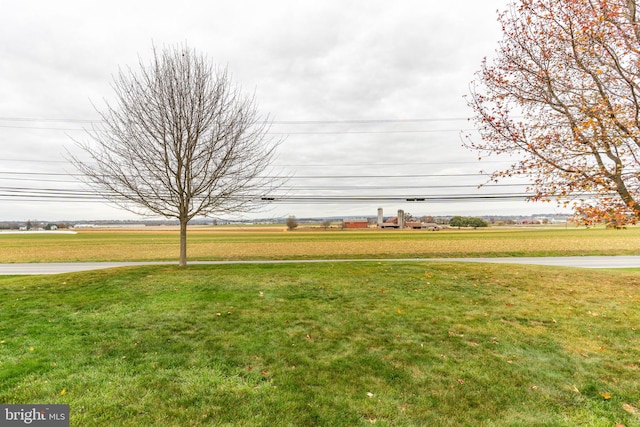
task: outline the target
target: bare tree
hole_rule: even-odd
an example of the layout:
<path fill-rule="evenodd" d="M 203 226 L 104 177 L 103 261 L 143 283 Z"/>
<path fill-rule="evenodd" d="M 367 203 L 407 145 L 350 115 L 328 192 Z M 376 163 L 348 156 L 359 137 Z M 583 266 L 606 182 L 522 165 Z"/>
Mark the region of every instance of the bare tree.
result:
<path fill-rule="evenodd" d="M 298 227 L 298 222 L 295 216 L 289 216 L 286 221 L 286 225 L 288 230 L 291 231 Z"/>
<path fill-rule="evenodd" d="M 79 156 L 71 155 L 71 161 L 86 177 L 87 182 L 108 200 L 132 212 L 145 212 L 178 219 L 180 226 L 180 265 L 186 265 L 187 224 L 193 217 L 234 212 L 245 212 L 255 209 L 270 191 L 279 186 L 278 179 L 267 172 L 279 143 L 268 136 L 269 121 L 259 115 L 254 97 L 245 96 L 231 81 L 227 70 L 214 67 L 207 58 L 184 46 L 158 50 L 154 47 L 152 61 L 146 66 L 141 59 L 137 73 L 128 68 L 119 72 L 112 83 L 116 99 L 99 112 L 102 123 L 89 132 L 89 142 L 76 142 L 90 160 L 82 161 Z"/>

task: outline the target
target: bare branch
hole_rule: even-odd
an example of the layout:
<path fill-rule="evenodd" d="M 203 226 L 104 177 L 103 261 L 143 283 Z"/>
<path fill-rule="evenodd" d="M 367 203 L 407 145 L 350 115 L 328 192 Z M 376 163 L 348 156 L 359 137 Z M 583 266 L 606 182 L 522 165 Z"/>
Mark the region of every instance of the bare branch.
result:
<path fill-rule="evenodd" d="M 246 96 L 232 83 L 227 70 L 214 67 L 205 57 L 186 47 L 166 48 L 160 51 L 154 47 L 152 60 L 149 64 L 139 63 L 139 70 L 121 69 L 112 84 L 116 99 L 99 112 L 103 123 L 88 132 L 89 142 L 79 142 L 78 146 L 89 158 L 91 162 L 83 162 L 76 156 L 71 157 L 72 162 L 86 177 L 89 183 L 102 192 L 105 198 L 129 210 L 142 208 L 155 214 L 179 219 L 183 229 L 181 243 L 181 264 L 186 263 L 186 223 L 194 217 L 252 210 L 259 207 L 254 194 L 265 194 L 283 184 L 265 172 L 272 161 L 280 141 L 268 136 L 269 124 L 259 113 L 255 98 Z"/>

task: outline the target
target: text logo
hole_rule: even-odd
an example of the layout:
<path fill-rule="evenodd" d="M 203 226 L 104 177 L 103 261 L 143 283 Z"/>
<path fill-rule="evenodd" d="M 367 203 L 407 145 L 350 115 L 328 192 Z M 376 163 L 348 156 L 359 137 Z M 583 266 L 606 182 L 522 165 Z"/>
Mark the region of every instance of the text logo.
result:
<path fill-rule="evenodd" d="M 69 405 L 55 405 L 36 404 L 32 405 L 0 405 L 0 427 L 26 426 L 47 427 L 69 427 Z"/>

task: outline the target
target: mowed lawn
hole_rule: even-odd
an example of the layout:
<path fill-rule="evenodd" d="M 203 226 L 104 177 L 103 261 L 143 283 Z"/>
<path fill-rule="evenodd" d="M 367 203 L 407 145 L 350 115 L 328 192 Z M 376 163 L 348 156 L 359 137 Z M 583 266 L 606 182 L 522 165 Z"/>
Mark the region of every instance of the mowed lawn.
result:
<path fill-rule="evenodd" d="M 220 260 L 342 258 L 376 258 L 514 256 L 607 255 L 629 255 L 640 254 L 640 227 L 621 230 L 563 228 L 549 229 L 517 229 L 455 230 L 432 232 L 415 230 L 299 231 L 288 232 L 283 228 L 248 227 L 244 229 L 227 229 L 223 227 L 191 228 L 188 237 L 188 255 L 190 260 Z M 177 229 L 149 230 L 82 230 L 77 235 L 25 234 L 0 234 L 0 263 L 35 262 L 121 261 L 156 261 L 177 260 L 179 251 L 179 237 Z"/>
<path fill-rule="evenodd" d="M 210 266 L 155 266 L 38 277 L 0 277 L 0 403 L 69 403 L 72 426 L 466 426 L 640 426 L 640 278 L 634 272 L 582 270 L 526 266 L 404 262 Z"/>

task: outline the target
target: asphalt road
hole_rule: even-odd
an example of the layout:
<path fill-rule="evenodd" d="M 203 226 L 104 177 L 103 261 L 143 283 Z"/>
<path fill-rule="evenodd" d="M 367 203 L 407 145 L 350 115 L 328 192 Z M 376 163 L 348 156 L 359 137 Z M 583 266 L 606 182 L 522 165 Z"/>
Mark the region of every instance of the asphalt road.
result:
<path fill-rule="evenodd" d="M 586 268 L 640 268 L 640 256 L 586 256 L 582 257 L 533 257 L 491 258 L 427 258 L 393 259 L 321 260 L 229 261 L 193 261 L 189 264 L 209 264 L 213 265 L 263 263 L 307 263 L 330 262 L 400 262 L 404 261 L 435 262 L 459 262 L 523 264 Z M 131 266 L 154 265 L 165 265 L 178 264 L 174 262 L 92 262 L 90 263 L 41 263 L 19 264 L 0 264 L 0 275 L 33 275 L 56 274 L 85 271 Z"/>

